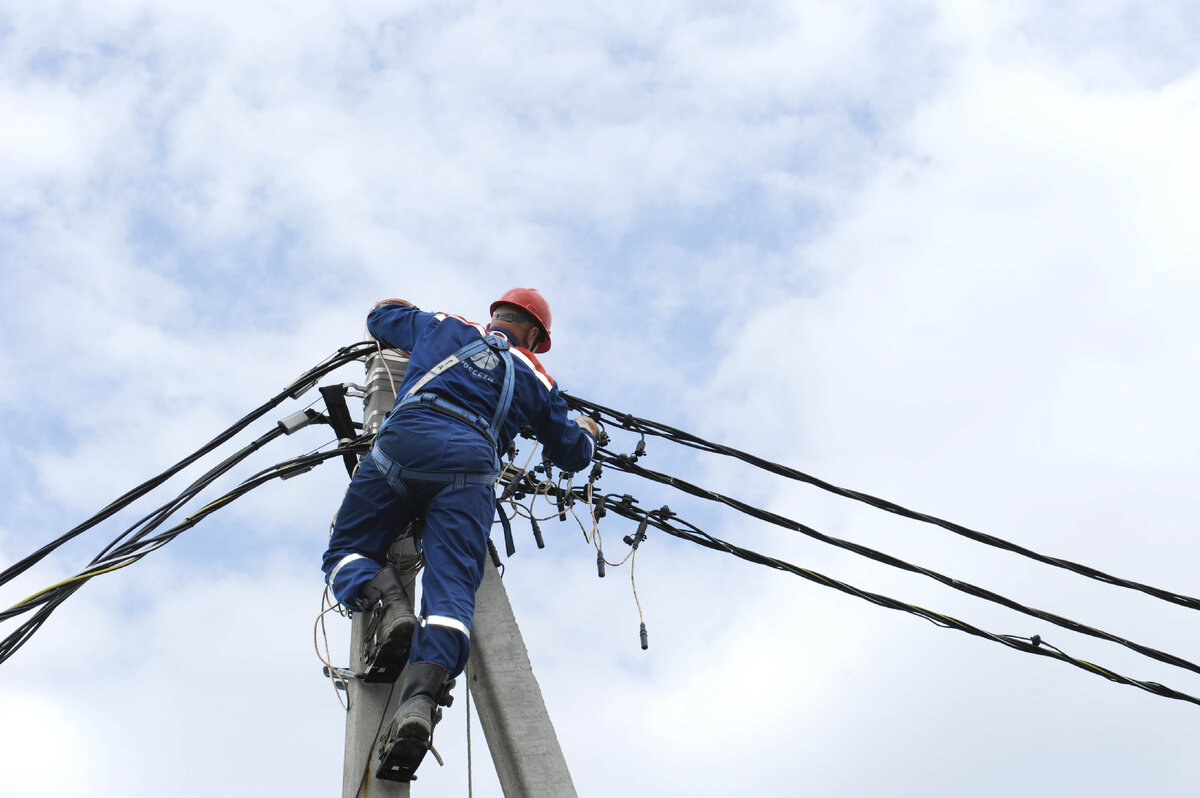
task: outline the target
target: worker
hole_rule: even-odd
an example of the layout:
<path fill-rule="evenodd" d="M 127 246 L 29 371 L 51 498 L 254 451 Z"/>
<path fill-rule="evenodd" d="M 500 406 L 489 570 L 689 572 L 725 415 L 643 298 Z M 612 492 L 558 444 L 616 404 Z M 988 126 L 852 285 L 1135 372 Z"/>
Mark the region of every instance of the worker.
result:
<path fill-rule="evenodd" d="M 367 330 L 382 346 L 412 353 L 395 405 L 378 432 L 371 453 L 361 461 L 337 515 L 322 567 L 336 600 L 353 610 L 373 613 L 383 657 L 408 663 L 401 678 L 399 707 L 379 740 L 390 743 L 392 753 L 378 771 L 381 777 L 408 780 L 431 745 L 432 733 L 455 677 L 466 668 L 476 591 L 481 584 L 489 534 L 497 505 L 494 488 L 500 469 L 500 455 L 509 449 L 519 429 L 531 428 L 552 463 L 571 473 L 585 469 L 593 457 L 599 429 L 590 417 L 569 418 L 567 405 L 536 356 L 551 349 L 551 309 L 542 294 L 533 288 L 512 288 L 490 306 L 491 320 L 486 327 L 453 315 L 424 312 L 403 299 L 387 299 L 375 304 L 367 319 Z M 416 517 L 425 519 L 421 542 L 424 561 L 420 618 L 416 618 L 395 568 L 386 564 L 386 552 L 399 533 Z"/>

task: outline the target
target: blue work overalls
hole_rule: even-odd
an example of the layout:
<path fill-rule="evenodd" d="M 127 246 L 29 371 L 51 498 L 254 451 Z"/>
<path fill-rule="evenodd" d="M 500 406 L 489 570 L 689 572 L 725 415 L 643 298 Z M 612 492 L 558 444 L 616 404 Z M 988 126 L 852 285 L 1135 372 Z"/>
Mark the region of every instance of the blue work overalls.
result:
<path fill-rule="evenodd" d="M 415 308 L 391 305 L 376 309 L 368 319 L 368 329 L 383 345 L 413 352 L 396 404 L 377 436 L 373 452 L 361 462 L 339 510 L 322 566 L 337 601 L 356 609 L 359 592 L 386 562 L 387 548 L 416 515 L 424 516 L 421 622 L 414 639 L 409 661 L 438 663 L 456 677 L 466 665 L 476 592 L 481 582 L 495 503 L 494 485 L 498 469 L 498 450 L 507 449 L 520 426 L 531 425 L 552 461 L 570 471 L 586 469 L 595 447 L 590 435 L 568 419 L 566 405 L 552 381 L 528 351 L 508 347 L 507 336 L 496 330 L 490 346 L 482 343 L 483 329 L 451 315 L 423 313 Z M 428 373 L 466 345 L 478 351 L 430 380 Z M 508 411 L 491 430 L 507 379 L 512 379 Z"/>

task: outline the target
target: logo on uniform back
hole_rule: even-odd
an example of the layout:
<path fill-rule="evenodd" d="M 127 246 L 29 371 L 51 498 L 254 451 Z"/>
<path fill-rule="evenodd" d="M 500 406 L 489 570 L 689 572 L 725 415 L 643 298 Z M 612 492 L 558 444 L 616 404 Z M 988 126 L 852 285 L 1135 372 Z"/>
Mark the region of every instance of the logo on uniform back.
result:
<path fill-rule="evenodd" d="M 499 355 L 490 349 L 487 349 L 469 358 L 470 362 L 479 369 L 490 371 L 495 369 L 500 361 Z"/>

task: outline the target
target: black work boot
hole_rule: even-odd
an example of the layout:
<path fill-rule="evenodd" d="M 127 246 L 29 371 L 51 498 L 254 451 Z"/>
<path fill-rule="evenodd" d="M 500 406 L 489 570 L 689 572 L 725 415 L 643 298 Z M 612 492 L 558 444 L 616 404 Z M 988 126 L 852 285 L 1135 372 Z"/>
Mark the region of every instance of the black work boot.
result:
<path fill-rule="evenodd" d="M 360 605 L 369 613 L 363 637 L 362 652 L 366 682 L 391 682 L 398 677 L 407 661 L 414 631 L 417 623 L 411 603 L 395 568 L 386 566 L 364 586 L 360 595 Z"/>
<path fill-rule="evenodd" d="M 380 736 L 377 742 L 377 756 L 380 761 L 375 775 L 381 779 L 408 781 L 412 779 L 426 752 L 432 749 L 432 730 L 443 715 L 439 705 L 449 706 L 453 700 L 450 692 L 455 680 L 448 680 L 448 670 L 432 662 L 410 663 L 404 674 L 398 707 L 389 726 Z"/>

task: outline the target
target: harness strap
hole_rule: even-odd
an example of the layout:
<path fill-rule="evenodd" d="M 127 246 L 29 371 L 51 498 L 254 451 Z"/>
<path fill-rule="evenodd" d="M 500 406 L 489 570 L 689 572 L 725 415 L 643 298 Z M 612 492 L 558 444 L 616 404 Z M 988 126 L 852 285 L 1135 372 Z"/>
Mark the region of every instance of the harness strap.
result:
<path fill-rule="evenodd" d="M 495 470 L 486 474 L 470 474 L 422 471 L 401 468 L 376 446 L 371 447 L 371 455 L 391 480 L 392 474 L 428 481 L 449 483 L 456 487 L 471 484 L 494 485 L 499 478 L 500 460 L 500 442 L 497 437 L 511 408 L 515 385 L 515 368 L 509 342 L 505 338 L 483 332 L 479 340 L 470 342 L 442 360 L 416 382 L 395 406 L 388 420 L 406 408 L 417 406 L 430 409 L 463 422 L 480 432 L 490 444 L 495 454 Z M 446 398 L 431 392 L 420 392 L 427 384 L 453 367 L 488 349 L 498 353 L 504 367 L 504 376 L 495 412 L 490 420 Z M 497 497 L 496 510 L 501 518 L 507 555 L 512 556 L 516 549 L 509 521 Z"/>
<path fill-rule="evenodd" d="M 506 551 L 506 556 L 511 557 L 515 551 L 515 544 L 510 522 L 504 509 L 500 502 L 499 497 L 497 497 L 496 508 L 500 519 L 505 541 Z"/>
<path fill-rule="evenodd" d="M 450 484 L 454 487 L 462 487 L 468 484 L 494 485 L 498 478 L 498 472 L 478 473 L 447 472 L 441 471 L 426 471 L 402 467 L 384 453 L 377 444 L 372 446 L 370 454 L 390 482 L 395 477 L 405 477 L 425 481 Z"/>
<path fill-rule="evenodd" d="M 418 404 L 462 421 L 480 431 L 499 454 L 500 444 L 496 437 L 510 411 L 515 385 L 515 369 L 508 341 L 498 336 L 488 334 L 478 340 L 468 343 L 441 361 L 412 386 L 392 410 L 392 416 L 403 409 Z M 504 376 L 496 409 L 490 421 L 446 398 L 430 392 L 420 392 L 428 383 L 448 370 L 489 348 L 498 354 L 504 364 Z"/>
<path fill-rule="evenodd" d="M 481 484 L 490 486 L 495 484 L 499 476 L 498 472 L 479 474 L 425 471 L 403 468 L 381 451 L 377 445 L 373 445 L 370 451 L 370 455 L 384 474 L 390 484 L 394 479 L 403 477 L 434 482 L 447 483 L 455 487 L 462 487 L 468 484 Z M 510 557 L 515 553 L 515 544 L 510 522 L 497 496 L 496 501 L 496 509 L 501 521 L 505 542 L 506 555 Z M 352 555 L 338 565 L 329 580 L 331 584 L 338 571 L 348 561 L 362 555 Z"/>
<path fill-rule="evenodd" d="M 394 407 L 393 414 L 410 407 L 417 405 L 434 410 L 442 414 L 459 420 L 474 428 L 485 437 L 494 449 L 499 448 L 492 432 L 492 426 L 484 417 L 432 392 L 427 392 L 415 395 L 407 395 Z"/>

